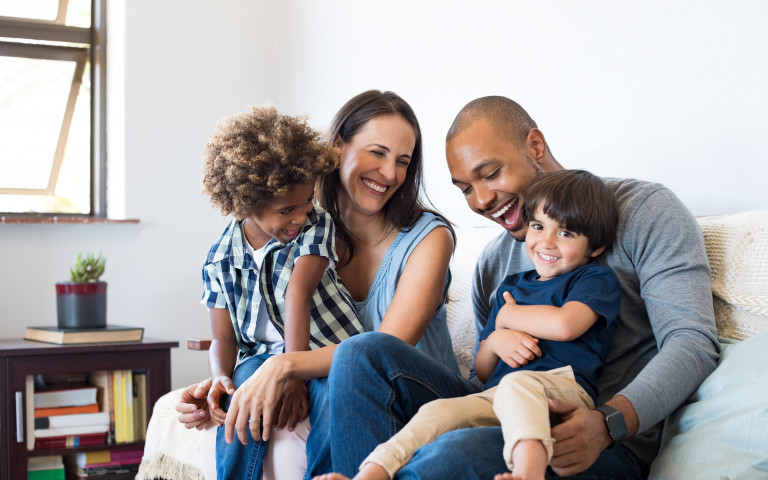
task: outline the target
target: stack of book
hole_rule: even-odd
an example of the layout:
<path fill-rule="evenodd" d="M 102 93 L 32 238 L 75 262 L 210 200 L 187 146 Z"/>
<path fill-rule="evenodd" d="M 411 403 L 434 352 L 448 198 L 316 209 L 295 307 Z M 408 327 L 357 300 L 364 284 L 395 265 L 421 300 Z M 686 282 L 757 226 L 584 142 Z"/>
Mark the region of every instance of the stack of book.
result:
<path fill-rule="evenodd" d="M 27 476 L 27 480 L 65 480 L 65 467 L 61 455 L 33 457 L 28 459 Z"/>
<path fill-rule="evenodd" d="M 137 474 L 143 453 L 143 448 L 138 447 L 130 450 L 84 452 L 65 456 L 64 462 L 67 478 L 71 480 L 133 480 Z"/>
<path fill-rule="evenodd" d="M 67 447 L 96 444 L 104 444 L 106 440 L 106 435 L 109 430 L 109 415 L 98 411 L 97 396 L 97 387 L 88 385 L 58 385 L 34 389 L 33 400 L 35 414 L 32 420 L 34 435 L 29 436 L 34 449 L 43 449 Z"/>
<path fill-rule="evenodd" d="M 48 376 L 27 376 L 27 411 L 34 411 L 34 415 L 27 415 L 27 430 L 33 434 L 27 436 L 27 449 L 33 450 L 80 447 L 87 445 L 101 445 L 140 442 L 145 439 L 148 416 L 147 407 L 147 375 L 145 370 L 111 370 L 107 371 L 95 371 L 81 377 L 65 379 Z"/>

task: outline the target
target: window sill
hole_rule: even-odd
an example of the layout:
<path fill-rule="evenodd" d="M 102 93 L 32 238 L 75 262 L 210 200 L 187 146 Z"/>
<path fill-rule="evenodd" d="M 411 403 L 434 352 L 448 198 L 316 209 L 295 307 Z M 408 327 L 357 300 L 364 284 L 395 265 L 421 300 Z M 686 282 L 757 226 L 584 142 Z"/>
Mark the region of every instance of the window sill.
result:
<path fill-rule="evenodd" d="M 139 219 L 112 219 L 100 217 L 56 216 L 0 216 L 0 224 L 135 224 L 139 223 Z"/>

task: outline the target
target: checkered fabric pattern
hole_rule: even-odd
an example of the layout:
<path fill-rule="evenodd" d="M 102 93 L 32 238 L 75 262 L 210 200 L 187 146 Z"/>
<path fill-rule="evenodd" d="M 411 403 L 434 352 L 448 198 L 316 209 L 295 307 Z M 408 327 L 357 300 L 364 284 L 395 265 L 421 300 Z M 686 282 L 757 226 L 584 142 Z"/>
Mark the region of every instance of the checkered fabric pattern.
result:
<path fill-rule="evenodd" d="M 270 319 L 282 334 L 286 288 L 296 259 L 303 255 L 319 255 L 329 258 L 331 264 L 324 274 L 312 300 L 310 331 L 310 349 L 337 343 L 364 330 L 357 316 L 353 300 L 336 274 L 335 230 L 330 214 L 315 206 L 298 236 L 289 244 L 282 244 L 273 239 L 268 245 L 261 271 L 247 251 L 239 222 L 233 219 L 209 252 L 203 270 L 204 291 L 201 303 L 210 308 L 227 308 L 232 319 L 239 348 L 241 359 L 250 354 L 258 354 L 266 352 L 266 345 L 262 344 L 255 338 L 257 310 L 251 310 L 265 300 Z M 251 298 L 258 293 L 257 299 Z"/>
<path fill-rule="evenodd" d="M 308 218 L 308 223 L 292 243 L 270 245 L 265 257 L 260 278 L 262 295 L 267 301 L 267 309 L 273 323 L 280 332 L 284 332 L 285 295 L 295 262 L 303 255 L 316 255 L 328 258 L 330 263 L 311 301 L 310 350 L 338 343 L 351 336 L 363 332 L 363 328 L 357 316 L 355 304 L 351 296 L 338 278 L 335 266 L 337 259 L 335 245 L 335 227 L 329 214 L 316 206 Z"/>

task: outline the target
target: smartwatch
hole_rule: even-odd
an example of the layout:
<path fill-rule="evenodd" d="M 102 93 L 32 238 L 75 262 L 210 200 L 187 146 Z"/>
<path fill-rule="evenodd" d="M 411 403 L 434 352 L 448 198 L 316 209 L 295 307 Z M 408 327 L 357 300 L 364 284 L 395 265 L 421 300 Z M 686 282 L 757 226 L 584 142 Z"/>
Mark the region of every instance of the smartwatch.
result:
<path fill-rule="evenodd" d="M 604 414 L 607 428 L 610 435 L 614 443 L 612 446 L 616 446 L 620 444 L 625 437 L 627 436 L 628 432 L 624 418 L 621 412 L 608 405 L 602 405 L 595 408 Z"/>

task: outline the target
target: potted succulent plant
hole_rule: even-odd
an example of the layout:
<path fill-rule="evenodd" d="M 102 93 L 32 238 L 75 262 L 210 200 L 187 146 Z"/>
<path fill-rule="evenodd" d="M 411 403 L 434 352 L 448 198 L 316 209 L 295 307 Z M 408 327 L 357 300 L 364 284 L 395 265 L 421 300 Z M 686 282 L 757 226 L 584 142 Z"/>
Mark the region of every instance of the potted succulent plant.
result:
<path fill-rule="evenodd" d="M 106 303 L 107 283 L 100 280 L 100 276 L 104 273 L 105 261 L 100 252 L 97 257 L 90 253 L 84 256 L 79 252 L 74 266 L 70 270 L 70 281 L 56 283 L 57 301 L 57 327 L 63 329 L 106 328 Z"/>

